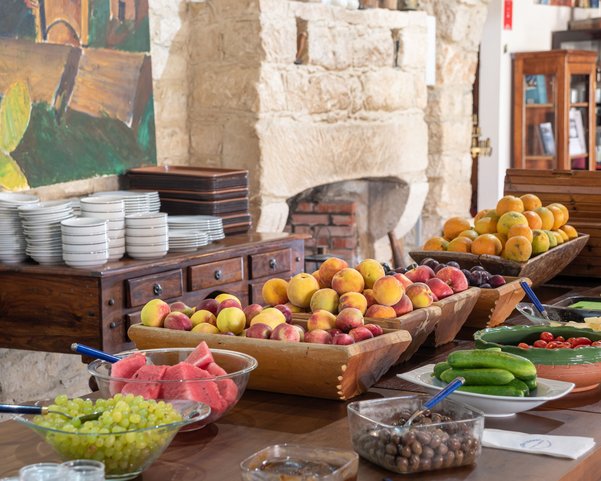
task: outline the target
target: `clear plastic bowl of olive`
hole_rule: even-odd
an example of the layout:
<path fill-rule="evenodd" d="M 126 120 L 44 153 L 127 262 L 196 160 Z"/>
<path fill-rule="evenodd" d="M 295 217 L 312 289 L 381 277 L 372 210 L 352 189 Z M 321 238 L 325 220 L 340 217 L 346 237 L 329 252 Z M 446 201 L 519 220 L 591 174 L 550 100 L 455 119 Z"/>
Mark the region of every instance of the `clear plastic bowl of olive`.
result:
<path fill-rule="evenodd" d="M 415 419 L 410 427 L 401 427 L 413 412 L 419 409 L 431 396 L 416 394 L 398 397 L 351 402 L 347 407 L 349 423 L 353 447 L 360 456 L 388 470 L 398 473 L 405 474 L 442 469 L 474 464 L 481 453 L 481 440 L 484 427 L 484 416 L 482 412 L 463 404 L 446 399 Z"/>

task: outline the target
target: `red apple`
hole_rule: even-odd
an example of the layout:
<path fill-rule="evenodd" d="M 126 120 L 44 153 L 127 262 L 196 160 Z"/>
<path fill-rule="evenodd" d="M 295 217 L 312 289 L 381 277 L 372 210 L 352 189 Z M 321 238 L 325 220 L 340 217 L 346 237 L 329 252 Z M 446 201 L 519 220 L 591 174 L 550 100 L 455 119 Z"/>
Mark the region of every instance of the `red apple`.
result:
<path fill-rule="evenodd" d="M 455 293 L 461 292 L 468 289 L 469 285 L 468 281 L 464 273 L 460 269 L 451 266 L 447 266 L 442 269 L 436 273 L 436 277 L 446 283 L 453 291 Z"/>
<path fill-rule="evenodd" d="M 439 300 L 446 298 L 454 293 L 450 286 L 440 279 L 440 278 L 437 277 L 430 279 L 426 282 L 429 287 L 433 293 L 437 298 Z"/>
<path fill-rule="evenodd" d="M 421 265 L 405 273 L 405 276 L 409 279 L 414 283 L 417 282 L 421 282 L 425 283 L 429 279 L 435 277 L 435 273 L 429 266 Z"/>

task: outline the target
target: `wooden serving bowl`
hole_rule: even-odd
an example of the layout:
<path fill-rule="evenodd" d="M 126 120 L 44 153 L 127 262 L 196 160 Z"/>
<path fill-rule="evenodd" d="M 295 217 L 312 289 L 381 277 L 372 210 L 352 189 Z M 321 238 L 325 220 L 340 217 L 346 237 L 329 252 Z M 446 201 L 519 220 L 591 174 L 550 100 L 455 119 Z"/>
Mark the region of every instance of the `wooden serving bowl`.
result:
<path fill-rule="evenodd" d="M 533 286 L 537 286 L 549 280 L 559 274 L 577 256 L 587 243 L 590 237 L 588 234 L 580 234 L 578 238 L 570 240 L 524 262 L 518 262 L 491 255 L 479 255 L 468 253 L 457 252 L 416 250 L 410 252 L 410 256 L 418 263 L 425 258 L 430 257 L 442 262 L 457 261 L 462 268 L 468 269 L 479 264 L 492 274 L 498 274 L 506 276 L 527 277 L 531 280 Z"/>
<path fill-rule="evenodd" d="M 593 389 L 601 383 L 601 347 L 586 346 L 573 349 L 554 349 L 534 348 L 524 349 L 517 347 L 518 343 L 523 342 L 531 344 L 538 339 L 541 332 L 549 331 L 555 336 L 562 335 L 566 339 L 573 337 L 587 337 L 592 340 L 601 340 L 601 333 L 589 329 L 570 327 L 531 326 L 504 326 L 477 331 L 474 335 L 475 344 L 477 348 L 483 348 L 499 347 L 504 351 L 519 355 L 529 359 L 536 365 L 537 375 L 543 378 L 552 379 L 575 383 L 574 392 L 583 391 Z"/>

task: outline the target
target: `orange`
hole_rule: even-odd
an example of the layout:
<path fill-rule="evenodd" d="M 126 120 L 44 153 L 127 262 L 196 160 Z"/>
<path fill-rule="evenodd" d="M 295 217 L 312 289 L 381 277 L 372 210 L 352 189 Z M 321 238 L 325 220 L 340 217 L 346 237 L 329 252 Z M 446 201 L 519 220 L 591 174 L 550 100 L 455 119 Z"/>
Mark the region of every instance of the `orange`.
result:
<path fill-rule="evenodd" d="M 496 232 L 492 234 L 500 240 L 502 247 L 504 247 L 508 237 L 506 234 Z"/>
<path fill-rule="evenodd" d="M 562 212 L 564 216 L 564 225 L 569 219 L 569 212 L 566 206 L 560 203 L 553 203 L 546 206 L 549 208 L 553 206 L 554 207 L 558 207 Z"/>
<path fill-rule="evenodd" d="M 471 251 L 474 254 L 480 255 L 484 254 L 493 255 L 499 255 L 502 250 L 502 246 L 501 242 L 498 238 L 491 234 L 482 234 L 472 242 Z"/>
<path fill-rule="evenodd" d="M 514 211 L 510 211 L 505 213 L 499 218 L 496 231 L 500 233 L 507 234 L 509 230 L 512 226 L 520 224 L 523 225 L 527 225 L 528 223 L 527 219 L 522 213 Z"/>
<path fill-rule="evenodd" d="M 532 244 L 526 237 L 518 235 L 509 238 L 502 253 L 502 257 L 519 262 L 525 262 L 532 256 Z"/>
<path fill-rule="evenodd" d="M 556 231 L 553 231 L 560 234 L 564 242 L 569 240 L 569 238 L 568 234 L 561 228 Z"/>
<path fill-rule="evenodd" d="M 552 227 L 547 230 L 558 229 L 566 223 L 563 211 L 556 205 L 551 204 L 546 208 L 553 213 L 554 218 L 554 222 Z"/>
<path fill-rule="evenodd" d="M 493 233 L 497 231 L 497 223 L 499 218 L 494 213 L 490 213 L 486 216 L 479 219 L 475 224 L 474 230 L 479 234 Z"/>
<path fill-rule="evenodd" d="M 559 230 L 554 230 L 550 232 L 555 236 L 557 245 L 563 244 L 565 241 L 563 236 L 561 235 Z"/>
<path fill-rule="evenodd" d="M 566 233 L 569 239 L 573 239 L 577 237 L 578 237 L 578 232 L 573 226 L 566 224 L 559 229 Z"/>
<path fill-rule="evenodd" d="M 473 219 L 474 225 L 480 218 L 488 216 L 493 213 L 496 215 L 496 213 L 494 209 L 486 209 L 479 211 L 474 218 L 474 221 Z"/>
<path fill-rule="evenodd" d="M 531 229 L 541 229 L 542 227 L 542 220 L 538 213 L 537 213 L 533 211 L 525 211 L 523 214 L 526 218 L 528 220 L 528 224 Z"/>
<path fill-rule="evenodd" d="M 441 237 L 431 237 L 424 245 L 422 250 L 433 251 L 445 251 L 448 245 L 448 241 Z"/>
<path fill-rule="evenodd" d="M 504 213 L 512 211 L 517 212 L 524 212 L 524 205 L 521 199 L 512 195 L 507 195 L 500 199 L 497 204 L 496 208 L 496 212 L 498 216 L 502 216 Z"/>
<path fill-rule="evenodd" d="M 472 240 L 466 237 L 457 237 L 448 243 L 447 251 L 458 252 L 464 252 L 468 253 L 471 252 L 471 248 Z"/>
<path fill-rule="evenodd" d="M 470 229 L 463 231 L 456 237 L 466 237 L 472 240 L 473 240 L 478 237 L 479 234 L 474 230 L 473 229 Z"/>
<path fill-rule="evenodd" d="M 549 250 L 550 246 L 549 236 L 542 230 L 533 230 L 532 253 L 534 255 L 540 254 Z"/>
<path fill-rule="evenodd" d="M 540 207 L 534 210 L 538 215 L 541 219 L 542 223 L 542 229 L 547 230 L 552 229 L 555 222 L 555 217 L 549 209 L 545 207 Z"/>
<path fill-rule="evenodd" d="M 452 217 L 446 221 L 443 227 L 443 235 L 446 240 L 451 240 L 458 236 L 461 231 L 467 230 L 471 228 L 470 222 L 466 219 L 461 217 Z"/>
<path fill-rule="evenodd" d="M 522 236 L 527 238 L 530 243 L 532 242 L 533 238 L 532 230 L 529 226 L 521 224 L 516 224 L 511 227 L 508 232 L 508 239 L 517 236 Z"/>
<path fill-rule="evenodd" d="M 520 197 L 522 201 L 524 206 L 524 210 L 527 211 L 532 211 L 536 209 L 537 208 L 542 206 L 542 203 L 540 199 L 536 195 L 532 194 L 525 194 Z"/>

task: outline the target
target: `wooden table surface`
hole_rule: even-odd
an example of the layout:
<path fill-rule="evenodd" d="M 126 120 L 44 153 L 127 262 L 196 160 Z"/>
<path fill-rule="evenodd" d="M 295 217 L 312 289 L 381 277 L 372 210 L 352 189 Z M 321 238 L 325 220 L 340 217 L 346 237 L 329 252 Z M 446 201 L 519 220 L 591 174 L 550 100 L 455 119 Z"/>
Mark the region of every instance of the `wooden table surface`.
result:
<path fill-rule="evenodd" d="M 229 481 L 240 479 L 239 463 L 249 455 L 269 445 L 286 442 L 307 444 L 316 447 L 333 447 L 352 449 L 346 415 L 346 403 L 326 400 L 255 391 L 247 391 L 236 407 L 224 418 L 202 430 L 179 434 L 159 460 L 137 479 L 147 481 Z M 436 480 L 465 480 L 502 481 L 527 479 L 531 481 L 596 481 L 601 479 L 601 387 L 591 391 L 573 394 L 535 410 L 505 418 L 486 418 L 486 427 L 532 433 L 589 436 L 595 438 L 596 446 L 577 461 L 485 448 L 475 466 L 449 469 L 414 475 L 395 475 L 364 460 L 360 460 L 359 481 L 382 481 L 385 477 L 393 480 L 426 478 Z M 45 461 L 59 461 L 47 445 L 30 430 L 14 421 L 0 422 L 0 477 L 14 475 L 23 465 Z M 421 364 L 445 357 L 450 350 L 469 347 L 469 342 L 460 340 L 432 351 L 422 350 L 413 360 L 389 372 L 370 392 L 354 400 L 400 395 L 419 388 L 396 378 L 395 373 L 410 370 Z"/>

